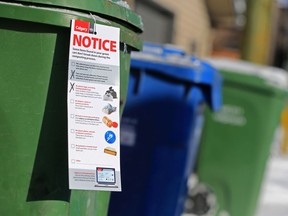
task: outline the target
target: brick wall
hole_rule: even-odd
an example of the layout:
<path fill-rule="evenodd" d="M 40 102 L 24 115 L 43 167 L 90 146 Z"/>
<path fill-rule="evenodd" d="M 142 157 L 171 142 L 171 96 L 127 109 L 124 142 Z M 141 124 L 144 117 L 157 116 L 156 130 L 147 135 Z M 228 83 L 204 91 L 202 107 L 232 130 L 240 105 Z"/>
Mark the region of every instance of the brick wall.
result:
<path fill-rule="evenodd" d="M 209 18 L 208 12 L 204 0 L 181 0 L 177 1 L 173 0 L 156 0 L 154 1 L 166 8 L 175 14 L 174 26 L 173 37 L 173 43 L 183 48 L 190 53 L 194 52 L 197 56 L 201 57 L 205 56 L 209 54 L 211 49 L 211 43 L 212 33 Z"/>

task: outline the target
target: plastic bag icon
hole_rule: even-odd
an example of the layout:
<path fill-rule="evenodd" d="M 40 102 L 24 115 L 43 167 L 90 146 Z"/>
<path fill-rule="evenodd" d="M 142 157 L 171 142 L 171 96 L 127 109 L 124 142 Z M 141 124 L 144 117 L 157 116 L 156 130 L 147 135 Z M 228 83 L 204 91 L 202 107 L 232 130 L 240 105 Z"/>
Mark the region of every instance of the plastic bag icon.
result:
<path fill-rule="evenodd" d="M 112 106 L 112 105 L 108 103 L 105 107 L 104 106 L 102 110 L 105 114 L 109 114 L 108 115 L 116 111 L 117 108 Z"/>

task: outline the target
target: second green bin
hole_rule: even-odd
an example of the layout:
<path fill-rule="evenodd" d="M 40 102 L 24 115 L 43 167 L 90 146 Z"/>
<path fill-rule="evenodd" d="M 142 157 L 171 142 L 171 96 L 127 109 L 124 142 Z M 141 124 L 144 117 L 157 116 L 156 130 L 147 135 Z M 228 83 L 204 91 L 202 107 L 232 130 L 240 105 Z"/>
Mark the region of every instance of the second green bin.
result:
<path fill-rule="evenodd" d="M 210 211 L 214 208 L 218 216 L 254 216 L 254 212 L 257 204 L 258 196 L 264 172 L 275 130 L 279 122 L 279 118 L 287 96 L 287 76 L 286 71 L 274 68 L 257 65 L 242 61 L 219 59 L 211 59 L 210 63 L 216 67 L 220 71 L 224 78 L 223 89 L 223 106 L 220 112 L 214 113 L 207 111 L 206 116 L 206 120 L 200 148 L 197 171 L 202 187 L 202 196 L 194 194 L 193 198 L 196 203 L 202 200 L 201 206 L 206 208 L 206 211 Z M 204 212 L 200 207 L 195 213 Z M 205 187 L 207 191 L 203 190 Z"/>

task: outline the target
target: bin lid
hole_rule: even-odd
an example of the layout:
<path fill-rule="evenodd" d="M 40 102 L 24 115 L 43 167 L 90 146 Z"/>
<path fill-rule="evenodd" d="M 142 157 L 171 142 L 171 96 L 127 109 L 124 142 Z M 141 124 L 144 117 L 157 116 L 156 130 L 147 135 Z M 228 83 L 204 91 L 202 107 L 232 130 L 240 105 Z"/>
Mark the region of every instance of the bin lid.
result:
<path fill-rule="evenodd" d="M 81 11 L 88 11 L 91 13 L 95 12 L 95 13 L 104 15 L 112 17 L 123 21 L 127 24 L 133 26 L 136 32 L 143 32 L 143 24 L 141 19 L 139 15 L 132 11 L 126 1 L 118 0 L 84 0 L 78 1 L 52 0 L 46 1 L 48 0 L 17 0 L 19 1 L 11 0 L 7 2 L 30 3 L 28 4 L 35 3 L 31 5 L 38 6 L 51 6 L 56 7 L 54 6 Z"/>
<path fill-rule="evenodd" d="M 126 2 L 121 0 L 84 0 L 80 1 L 48 0 L 8 0 L 4 2 L 0 2 L 0 17 L 28 21 L 36 22 L 65 27 L 70 27 L 70 19 L 82 19 L 85 21 L 96 21 L 102 24 L 109 24 L 109 25 L 121 28 L 121 34 L 120 38 L 121 42 L 125 43 L 134 49 L 142 49 L 142 41 L 137 35 L 143 31 L 143 23 L 141 17 L 131 10 Z"/>
<path fill-rule="evenodd" d="M 279 68 L 252 63 L 247 61 L 230 59 L 222 58 L 210 58 L 206 60 L 219 70 L 224 75 L 224 80 L 243 83 L 245 85 L 252 85 L 255 87 L 264 88 L 268 88 L 273 90 L 288 91 L 288 72 L 285 70 Z"/>
<path fill-rule="evenodd" d="M 154 73 L 162 74 L 176 80 L 180 81 L 189 82 L 199 86 L 200 88 L 209 86 L 209 91 L 205 91 L 205 95 L 207 102 L 210 106 L 212 110 L 217 110 L 221 108 L 222 102 L 222 78 L 220 74 L 216 69 L 209 64 L 195 57 L 186 54 L 183 50 L 178 47 L 171 45 L 162 45 L 149 43 L 145 42 L 143 48 L 143 52 L 132 52 L 131 59 L 131 68 L 143 69 L 144 70 L 149 70 Z"/>

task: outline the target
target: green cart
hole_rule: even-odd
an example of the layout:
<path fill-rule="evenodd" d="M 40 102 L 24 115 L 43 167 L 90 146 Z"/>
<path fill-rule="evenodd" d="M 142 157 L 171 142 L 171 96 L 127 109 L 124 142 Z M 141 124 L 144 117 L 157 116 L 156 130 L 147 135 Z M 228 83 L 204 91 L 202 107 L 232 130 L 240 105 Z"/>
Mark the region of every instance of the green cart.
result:
<path fill-rule="evenodd" d="M 143 31 L 142 22 L 139 16 L 132 11 L 121 1 L 96 0 L 68 1 L 23 0 L 17 1 L 0 1 L 0 147 L 0 174 L 0 215 L 11 216 L 19 215 L 36 216 L 64 216 L 71 215 L 75 216 L 86 215 L 100 216 L 106 215 L 110 192 L 99 192 L 75 190 L 68 190 L 68 156 L 67 133 L 67 86 L 70 31 L 70 23 L 72 19 L 87 21 L 120 28 L 120 43 L 121 51 L 120 55 L 121 89 L 121 111 L 125 103 L 130 65 L 130 51 L 142 49 L 142 42 L 137 35 Z"/>
<path fill-rule="evenodd" d="M 197 172 L 200 183 L 194 190 L 191 190 L 190 201 L 194 202 L 194 212 L 203 215 L 236 216 L 254 216 L 254 212 L 257 204 L 258 196 L 264 172 L 275 130 L 278 126 L 281 112 L 284 106 L 287 95 L 287 85 L 288 81 L 286 71 L 274 68 L 257 65 L 248 62 L 222 59 L 211 59 L 210 63 L 219 69 L 224 78 L 223 91 L 223 107 L 219 113 L 213 113 L 206 110 L 206 119 L 201 141 L 198 161 Z"/>

